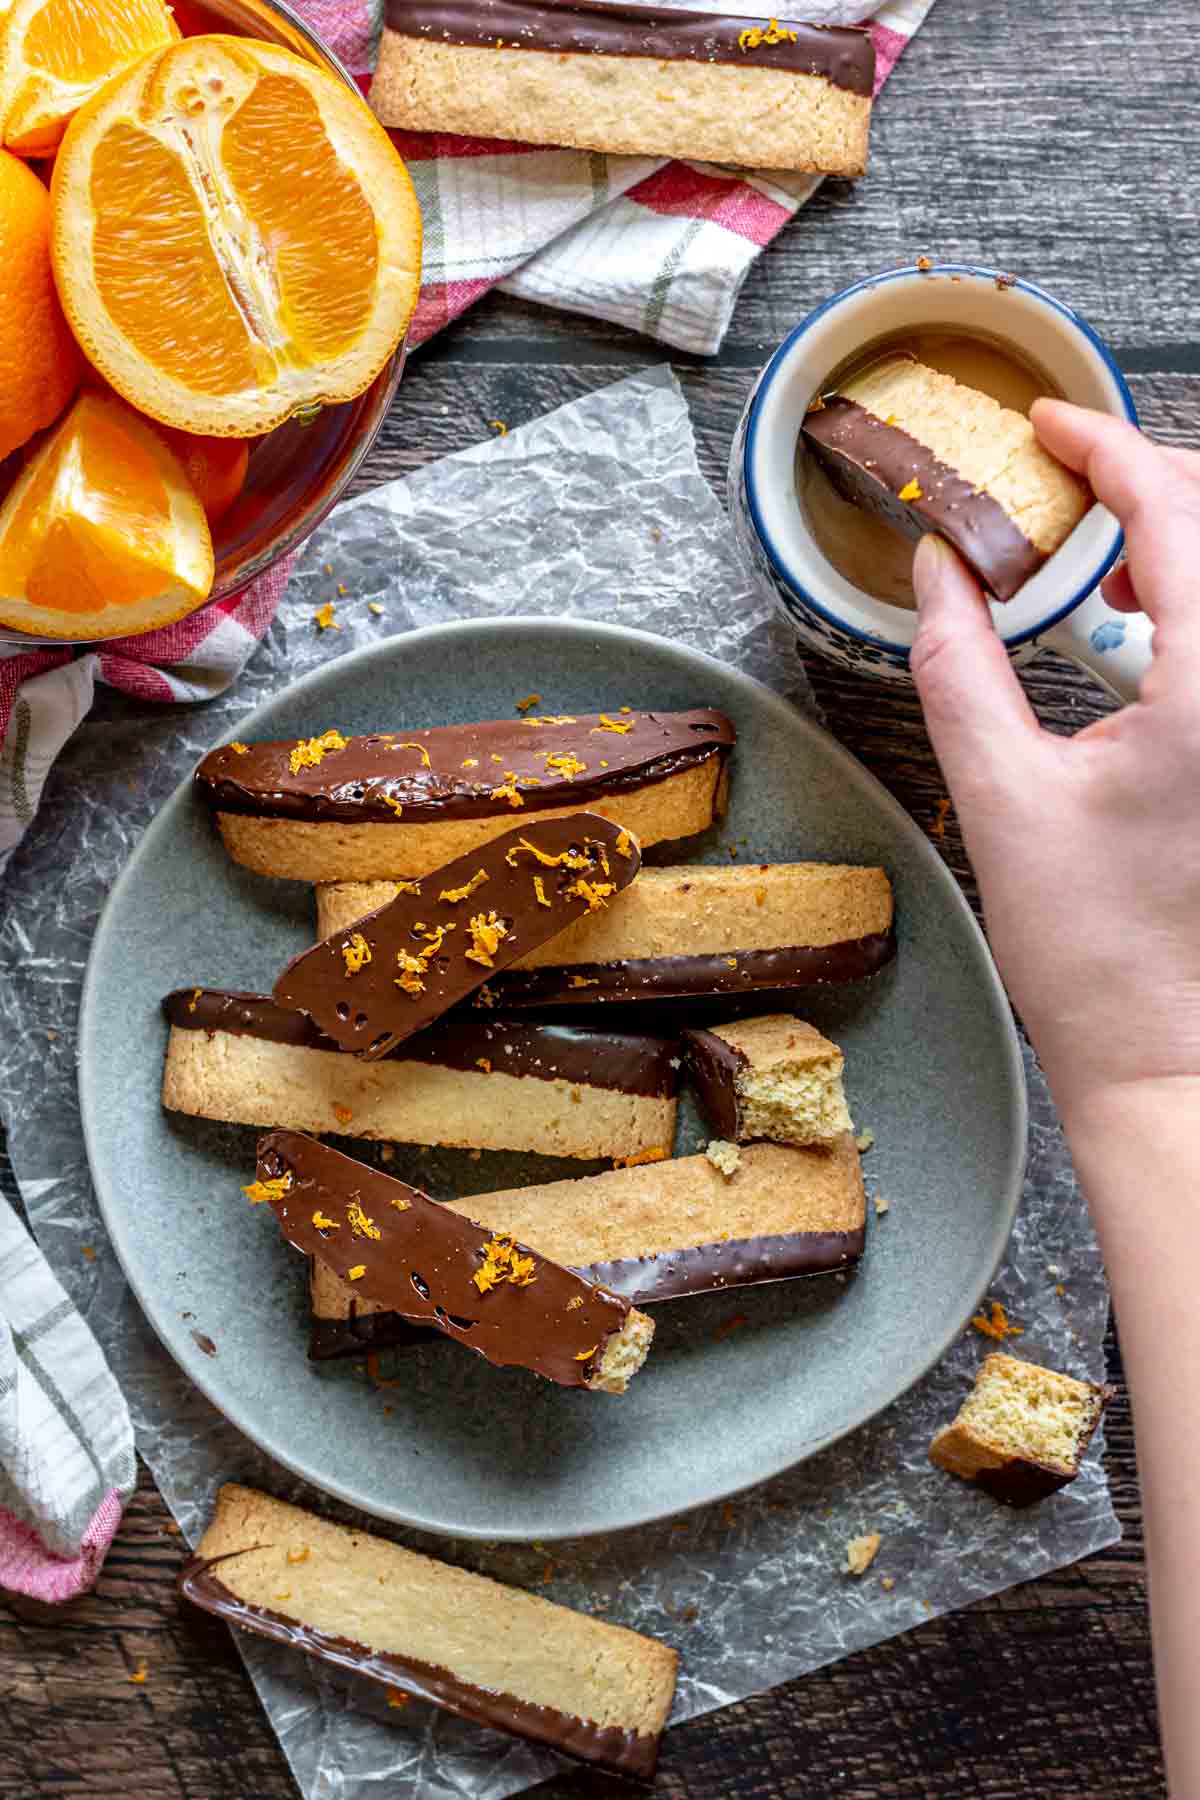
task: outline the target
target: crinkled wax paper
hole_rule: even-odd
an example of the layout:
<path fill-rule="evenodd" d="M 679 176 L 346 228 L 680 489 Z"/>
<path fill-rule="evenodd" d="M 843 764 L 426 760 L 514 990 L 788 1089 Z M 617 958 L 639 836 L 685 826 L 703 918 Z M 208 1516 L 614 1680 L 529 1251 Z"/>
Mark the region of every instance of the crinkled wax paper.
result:
<path fill-rule="evenodd" d="M 49 781 L 41 814 L 11 866 L 0 919 L 0 1102 L 24 1199 L 39 1240 L 106 1351 L 129 1399 L 141 1450 L 190 1542 L 197 1539 L 220 1481 L 236 1476 L 337 1512 L 264 1458 L 191 1387 L 159 1345 L 126 1288 L 95 1208 L 78 1121 L 74 1024 L 89 941 L 107 889 L 157 807 L 210 743 L 258 700 L 316 664 L 384 635 L 448 618 L 534 612 L 622 620 L 713 652 L 805 703 L 806 685 L 788 633 L 776 624 L 771 599 L 737 563 L 723 512 L 698 469 L 687 411 L 673 375 L 658 371 L 634 377 L 342 507 L 306 549 L 274 628 L 232 694 L 204 707 L 141 712 L 114 698 L 68 745 Z M 755 1492 L 663 1525 L 547 1548 L 405 1540 L 668 1640 L 684 1653 L 676 1720 L 721 1706 L 877 1642 L 935 1615 L 1092 1552 L 1119 1537 L 1098 1455 L 1073 1487 L 1032 1513 L 1009 1513 L 957 1481 L 929 1478 L 924 1455 L 933 1430 L 955 1410 L 979 1357 L 979 1342 L 963 1342 L 919 1388 L 845 1443 Z M 378 1693 L 264 1643 L 241 1637 L 238 1642 L 304 1794 L 312 1800 L 362 1800 L 381 1791 L 428 1800 L 501 1800 L 554 1771 L 560 1759 L 419 1706 L 388 1714 Z M 1032 1149 L 1020 1219 L 995 1291 L 1025 1326 L 1021 1352 L 1099 1378 L 1107 1297 L 1097 1249 L 1043 1080 L 1031 1061 Z M 885 1537 L 879 1565 L 859 1582 L 840 1573 L 848 1538 L 873 1529 Z M 331 595 L 330 564 L 348 593 L 337 602 L 341 632 L 315 632 L 311 614 Z M 521 470 L 498 511 L 493 477 L 501 462 Z M 886 1188 L 886 1145 L 866 1162 Z M 880 1228 L 903 1230 L 902 1214 Z"/>

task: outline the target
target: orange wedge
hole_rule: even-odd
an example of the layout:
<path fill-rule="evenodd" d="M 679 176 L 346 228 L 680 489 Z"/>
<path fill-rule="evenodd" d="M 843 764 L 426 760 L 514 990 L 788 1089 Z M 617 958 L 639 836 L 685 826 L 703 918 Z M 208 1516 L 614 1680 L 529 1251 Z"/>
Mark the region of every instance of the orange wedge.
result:
<path fill-rule="evenodd" d="M 272 45 L 225 36 L 200 36 L 152 55 L 110 84 L 74 117 L 57 156 L 52 185 L 52 250 L 57 284 L 69 322 L 91 361 L 126 400 L 165 424 L 209 436 L 252 436 L 274 428 L 299 409 L 351 399 L 365 389 L 388 361 L 406 332 L 419 288 L 421 216 L 406 169 L 359 95 L 328 72 Z"/>
<path fill-rule="evenodd" d="M 43 156 L 54 152 L 71 117 L 104 83 L 151 52 L 179 39 L 179 34 L 165 0 L 12 0 L 7 9 L 0 0 L 0 126 L 5 147 L 27 156 Z"/>
<path fill-rule="evenodd" d="M 155 429 L 118 398 L 85 391 L 30 461 L 0 509 L 0 623 L 42 636 L 69 638 L 125 636 L 153 629 L 191 612 L 208 597 L 215 574 L 211 539 L 204 511 L 179 462 Z"/>

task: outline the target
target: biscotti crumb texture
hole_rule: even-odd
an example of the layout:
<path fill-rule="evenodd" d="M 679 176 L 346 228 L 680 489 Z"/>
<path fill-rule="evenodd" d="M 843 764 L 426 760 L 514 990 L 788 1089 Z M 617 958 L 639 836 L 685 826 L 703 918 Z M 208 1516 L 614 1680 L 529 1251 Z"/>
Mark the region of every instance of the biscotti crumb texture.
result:
<path fill-rule="evenodd" d="M 1074 1480 L 1112 1390 L 1000 1353 L 992 1353 L 981 1364 L 974 1387 L 954 1421 L 937 1433 L 929 1449 L 930 1461 L 946 1471 L 978 1484 L 996 1499 L 1017 1507 L 1034 1503 Z"/>
<path fill-rule="evenodd" d="M 510 48 L 480 48 L 419 39 L 385 29 L 370 104 L 385 125 L 411 130 L 448 132 L 619 153 L 674 157 L 856 177 L 866 172 L 871 99 L 835 86 L 823 76 L 755 66 L 749 56 L 745 66 L 578 53 L 549 54 Z"/>
<path fill-rule="evenodd" d="M 652 1774 L 658 1739 L 670 1710 L 678 1662 L 675 1652 L 651 1639 L 329 1521 L 245 1487 L 227 1484 L 220 1492 L 215 1515 L 197 1549 L 198 1564 L 225 1557 L 212 1572 L 239 1603 L 301 1624 L 330 1644 L 348 1639 L 348 1650 L 367 1653 L 361 1673 L 439 1702 L 466 1717 L 513 1730 L 627 1773 Z M 234 1621 L 253 1630 L 266 1622 L 250 1614 Z"/>

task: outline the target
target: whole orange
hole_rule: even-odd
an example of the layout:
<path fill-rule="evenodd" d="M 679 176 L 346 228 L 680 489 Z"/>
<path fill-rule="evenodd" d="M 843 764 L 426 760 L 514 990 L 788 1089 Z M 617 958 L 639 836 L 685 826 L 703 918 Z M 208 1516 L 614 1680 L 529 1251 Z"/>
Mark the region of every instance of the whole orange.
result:
<path fill-rule="evenodd" d="M 49 248 L 51 202 L 45 186 L 23 161 L 0 149 L 0 459 L 59 417 L 79 383 L 83 360 L 63 314 L 54 285 Z"/>

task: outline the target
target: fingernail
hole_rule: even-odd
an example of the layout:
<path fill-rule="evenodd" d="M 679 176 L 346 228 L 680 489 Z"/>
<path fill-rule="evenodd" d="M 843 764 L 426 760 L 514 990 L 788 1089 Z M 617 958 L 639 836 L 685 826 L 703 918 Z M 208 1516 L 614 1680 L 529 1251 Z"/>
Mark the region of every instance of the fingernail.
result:
<path fill-rule="evenodd" d="M 946 570 L 948 562 L 953 562 L 953 556 L 943 539 L 935 534 L 927 534 L 919 540 L 914 556 L 912 575 L 913 585 L 919 609 L 925 596 L 930 595 Z"/>

